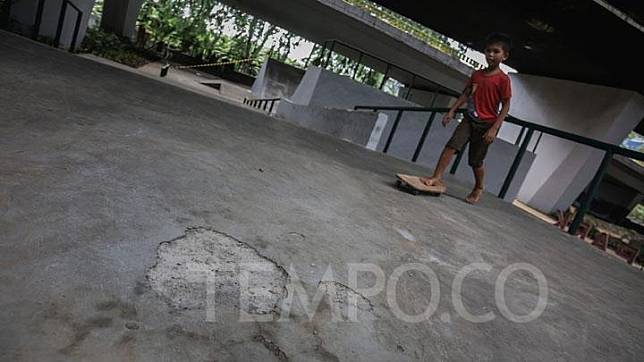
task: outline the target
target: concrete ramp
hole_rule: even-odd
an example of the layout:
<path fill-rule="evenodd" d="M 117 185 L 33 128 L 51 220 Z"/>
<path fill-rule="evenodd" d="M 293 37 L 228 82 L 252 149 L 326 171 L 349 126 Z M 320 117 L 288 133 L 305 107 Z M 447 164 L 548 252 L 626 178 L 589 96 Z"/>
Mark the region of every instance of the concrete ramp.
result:
<path fill-rule="evenodd" d="M 280 101 L 276 111 L 275 116 L 303 127 L 333 136 L 339 139 L 343 140 L 374 149 L 380 141 L 382 137 L 383 130 L 387 123 L 387 116 L 379 122 L 379 114 L 375 113 L 311 106 L 306 106 L 295 104 L 286 99 Z"/>

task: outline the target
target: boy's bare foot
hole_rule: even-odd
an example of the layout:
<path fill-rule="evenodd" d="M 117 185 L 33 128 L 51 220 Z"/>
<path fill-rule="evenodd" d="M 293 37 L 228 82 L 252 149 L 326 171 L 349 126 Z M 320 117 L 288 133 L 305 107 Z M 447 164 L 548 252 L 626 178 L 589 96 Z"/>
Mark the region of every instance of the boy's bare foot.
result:
<path fill-rule="evenodd" d="M 474 188 L 471 192 L 466 198 L 466 202 L 470 203 L 471 204 L 475 204 L 479 202 L 483 192 L 483 188 Z"/>
<path fill-rule="evenodd" d="M 443 185 L 440 179 L 439 179 L 435 177 L 425 176 L 427 177 L 421 177 L 419 178 L 421 182 L 427 186 L 441 186 Z"/>

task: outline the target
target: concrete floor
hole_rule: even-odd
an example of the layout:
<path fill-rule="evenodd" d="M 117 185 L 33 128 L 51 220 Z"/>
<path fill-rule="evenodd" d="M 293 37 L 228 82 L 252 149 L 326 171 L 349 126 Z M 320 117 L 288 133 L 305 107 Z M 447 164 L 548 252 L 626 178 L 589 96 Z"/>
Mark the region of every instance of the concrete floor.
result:
<path fill-rule="evenodd" d="M 465 185 L 450 184 L 449 194 L 440 198 L 411 196 L 392 187 L 394 172 L 428 172 L 414 165 L 266 117 L 261 114 L 37 44 L 0 31 L 0 360 L 178 361 L 249 360 L 541 360 L 640 360 L 644 354 L 644 275 L 488 195 L 477 207 L 464 204 Z M 271 261 L 281 275 L 292 266 L 311 296 L 328 265 L 333 266 L 335 286 L 348 286 L 347 263 L 375 263 L 389 277 L 396 267 L 412 262 L 425 264 L 437 274 L 441 291 L 438 308 L 428 321 L 413 324 L 396 318 L 384 292 L 363 298 L 358 322 L 332 321 L 324 303 L 313 319 L 296 310 L 286 322 L 238 322 L 233 309 L 216 321 L 207 320 L 204 308 L 177 305 L 150 282 L 164 283 L 147 275 L 160 267 L 161 260 L 175 260 L 177 245 L 197 240 L 207 249 L 210 235 L 249 258 Z M 528 323 L 514 323 L 501 314 L 494 301 L 494 284 L 502 269 L 521 261 L 541 269 L 548 282 L 548 303 L 542 316 Z M 429 281 L 421 272 L 405 273 L 397 287 L 399 308 L 410 314 L 423 311 L 430 297 Z M 506 282 L 506 305 L 516 314 L 527 314 L 536 305 L 537 283 L 529 273 L 517 272 Z M 461 267 L 473 263 L 490 263 L 492 271 L 469 274 L 463 286 L 463 302 L 472 315 L 492 311 L 497 318 L 487 323 L 469 323 L 453 307 L 452 282 Z"/>

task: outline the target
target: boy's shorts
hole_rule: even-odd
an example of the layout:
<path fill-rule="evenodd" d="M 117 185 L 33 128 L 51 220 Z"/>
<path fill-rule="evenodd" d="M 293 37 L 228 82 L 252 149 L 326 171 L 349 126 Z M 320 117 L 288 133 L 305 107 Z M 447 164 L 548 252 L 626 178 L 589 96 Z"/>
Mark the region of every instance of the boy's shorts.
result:
<path fill-rule="evenodd" d="M 454 149 L 459 153 L 469 141 L 468 164 L 471 166 L 477 168 L 482 166 L 489 146 L 483 139 L 484 134 L 486 133 L 493 124 L 492 122 L 478 121 L 471 119 L 469 115 L 466 115 L 454 131 L 452 136 L 446 145 L 446 146 Z"/>

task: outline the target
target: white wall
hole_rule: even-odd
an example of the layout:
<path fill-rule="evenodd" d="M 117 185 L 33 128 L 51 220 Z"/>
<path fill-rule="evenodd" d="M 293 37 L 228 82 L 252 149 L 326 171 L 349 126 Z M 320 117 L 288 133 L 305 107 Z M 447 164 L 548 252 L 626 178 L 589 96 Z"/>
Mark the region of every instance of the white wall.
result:
<path fill-rule="evenodd" d="M 544 125 L 576 134 L 614 144 L 619 144 L 644 116 L 644 98 L 637 93 L 625 90 L 556 79 L 520 74 L 511 74 L 513 95 L 510 113 L 520 119 Z M 537 156 L 519 192 L 519 199 L 541 210 L 548 212 L 567 207 L 583 190 L 594 176 L 604 153 L 591 148 L 544 134 L 536 152 Z M 515 140 L 518 132 L 517 126 L 506 124 L 499 135 L 506 140 Z M 535 133 L 533 145 L 539 133 Z"/>
<path fill-rule="evenodd" d="M 296 104 L 284 99 L 279 102 L 275 112 L 275 116 L 303 127 L 311 129 L 366 147 L 370 141 L 375 141 L 377 145 L 378 139 L 374 139 L 374 128 L 378 119 L 378 114 L 371 112 L 364 112 L 332 108 Z M 383 129 L 382 124 L 379 129 Z"/>

